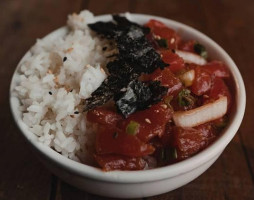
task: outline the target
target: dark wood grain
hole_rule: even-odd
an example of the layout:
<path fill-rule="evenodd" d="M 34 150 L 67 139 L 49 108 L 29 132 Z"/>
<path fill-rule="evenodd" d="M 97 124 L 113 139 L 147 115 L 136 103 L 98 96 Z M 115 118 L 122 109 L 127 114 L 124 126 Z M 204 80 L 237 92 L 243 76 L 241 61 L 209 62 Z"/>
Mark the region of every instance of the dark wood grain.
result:
<path fill-rule="evenodd" d="M 233 58 L 242 74 L 245 82 L 247 93 L 247 107 L 244 120 L 238 133 L 214 165 L 198 178 L 192 182 L 174 191 L 154 197 L 144 198 L 151 200 L 177 199 L 188 200 L 210 199 L 223 200 L 249 200 L 254 199 L 254 136 L 253 115 L 254 89 L 253 85 L 254 63 L 253 55 L 254 49 L 254 11 L 254 0 L 235 1 L 229 0 L 155 0 L 92 0 L 88 1 L 76 0 L 8 0 L 0 2 L 0 39 L 0 58 L 1 62 L 0 73 L 0 104 L 2 109 L 0 115 L 1 124 L 0 129 L 1 137 L 0 154 L 1 158 L 0 165 L 0 199 L 48 199 L 52 200 L 85 199 L 94 199 L 103 200 L 110 199 L 86 193 L 60 180 L 43 167 L 27 146 L 13 122 L 9 109 L 8 96 L 9 83 L 13 72 L 19 60 L 29 47 L 34 43 L 36 38 L 42 37 L 53 30 L 65 24 L 67 14 L 87 8 L 96 14 L 114 13 L 127 11 L 157 15 L 176 20 L 189 25 L 203 32 L 219 43 Z"/>
<path fill-rule="evenodd" d="M 48 0 L 41 1 L 31 0 L 27 1 L 23 0 L 10 0 L 6 1 L 0 1 L 0 35 L 1 39 L 0 44 L 0 58 L 1 62 L 0 73 L 0 103 L 1 107 L 0 122 L 1 143 L 0 148 L 0 200 L 32 199 L 37 200 L 46 200 L 50 198 L 52 177 L 51 173 L 41 164 L 28 147 L 15 125 L 10 113 L 9 106 L 9 85 L 12 74 L 18 62 L 31 45 L 35 42 L 36 38 L 42 37 L 60 26 L 64 25 L 68 13 L 79 10 L 81 2 L 79 1 L 74 2 L 66 0 L 58 0 L 54 1 Z"/>
<path fill-rule="evenodd" d="M 253 79 L 252 75 L 250 75 L 254 73 L 253 65 L 254 66 L 253 56 L 252 52 L 254 51 L 253 43 L 254 41 L 253 34 L 254 36 L 253 22 L 254 14 L 252 11 L 254 7 L 254 2 L 250 0 L 244 2 L 247 8 L 243 9 L 239 9 L 243 4 L 243 2 L 238 2 L 236 1 L 229 3 L 231 1 L 222 1 L 224 2 L 217 1 L 209 2 L 209 4 L 203 0 L 202 5 L 205 10 L 208 20 L 208 30 L 213 36 L 215 40 L 219 40 L 222 45 L 226 50 L 232 56 L 238 67 L 243 77 L 245 84 L 247 95 L 247 103 L 245 115 L 243 122 L 239 131 L 239 135 L 242 145 L 252 181 L 254 183 L 254 151 L 253 128 L 252 124 L 253 118 L 253 106 L 254 96 Z M 213 9 L 218 9 L 219 6 L 221 12 L 217 14 L 219 17 L 224 19 L 223 22 L 218 22 L 216 23 L 212 16 L 212 13 L 208 10 Z M 220 34 L 214 34 L 213 29 L 220 30 Z M 225 38 L 221 38 L 221 35 L 225 35 Z M 254 194 L 252 197 L 254 198 Z"/>
<path fill-rule="evenodd" d="M 206 14 L 209 21 L 208 28 L 215 40 L 219 40 L 219 41 L 226 50 L 232 56 L 238 67 L 243 77 L 245 84 L 247 95 L 247 103 L 245 115 L 243 122 L 239 131 L 240 138 L 241 138 L 247 162 L 249 166 L 253 182 L 254 182 L 254 153 L 253 124 L 253 115 L 254 89 L 253 85 L 254 81 L 252 74 L 254 73 L 254 62 L 253 58 L 254 46 L 250 44 L 254 44 L 254 34 L 253 21 L 254 15 L 253 11 L 254 5 L 254 1 L 249 0 L 245 1 L 246 9 L 240 9 L 244 2 L 233 1 L 235 2 L 227 1 L 223 1 L 223 3 L 219 1 L 213 1 L 208 4 L 204 0 L 203 5 L 204 9 L 206 9 Z M 216 23 L 212 16 L 213 14 L 208 10 L 213 9 L 218 9 L 218 5 L 222 12 L 218 13 L 218 17 L 223 18 L 223 22 Z M 216 30 L 220 30 L 220 34 L 215 34 L 214 28 Z M 224 38 L 220 37 L 225 34 Z"/>
<path fill-rule="evenodd" d="M 107 0 L 103 1 L 99 0 L 91 0 L 88 5 L 88 9 L 94 13 L 96 15 L 104 14 L 117 13 L 125 12 L 129 11 L 129 9 L 131 5 L 131 0 L 121 0 L 121 2 L 118 1 L 120 0 Z"/>
<path fill-rule="evenodd" d="M 242 3 L 238 2 L 238 8 L 235 2 L 233 3 L 222 1 L 169 1 L 168 6 L 164 6 L 164 0 L 158 1 L 141 0 L 137 3 L 135 12 L 142 13 L 151 13 L 155 15 L 159 15 L 165 17 L 182 22 L 200 30 L 212 38 L 224 47 L 226 51 L 234 49 L 235 53 L 229 51 L 233 58 L 233 59 L 239 57 L 242 53 L 235 47 L 234 38 L 233 34 L 239 34 L 239 37 L 246 26 L 243 23 L 243 16 L 248 17 L 241 12 L 246 12 L 242 9 L 238 9 Z M 182 188 L 164 195 L 158 196 L 158 199 L 168 196 L 169 199 L 176 197 L 179 199 L 230 199 L 254 199 L 254 190 L 252 178 L 253 170 L 250 170 L 244 147 L 246 145 L 241 143 L 240 137 L 240 133 L 238 133 L 222 155 L 207 172 L 191 183 Z M 243 42 L 243 38 L 235 38 L 239 43 Z M 251 156 L 254 153 L 252 148 L 252 153 L 248 152 Z M 173 197 L 171 193 L 175 193 Z M 155 199 L 154 197 L 150 199 Z"/>
<path fill-rule="evenodd" d="M 201 4 L 200 6 L 199 0 L 194 0 L 190 1 L 186 0 L 170 0 L 172 1 L 158 0 L 155 1 L 151 0 L 138 0 L 134 9 L 133 12 L 140 13 L 144 13 L 159 16 L 165 17 L 171 19 L 184 23 L 193 27 L 199 30 L 200 30 L 204 29 L 206 25 L 205 21 L 204 14 L 201 9 Z"/>

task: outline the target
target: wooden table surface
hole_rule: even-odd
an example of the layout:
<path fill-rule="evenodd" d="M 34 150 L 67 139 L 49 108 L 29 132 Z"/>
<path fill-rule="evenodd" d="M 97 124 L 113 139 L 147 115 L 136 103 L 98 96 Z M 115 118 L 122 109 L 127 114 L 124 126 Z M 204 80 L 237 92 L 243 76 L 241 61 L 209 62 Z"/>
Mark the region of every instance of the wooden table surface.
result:
<path fill-rule="evenodd" d="M 11 77 L 18 62 L 36 39 L 42 37 L 57 28 L 65 24 L 67 14 L 85 9 L 89 9 L 96 14 L 115 13 L 128 11 L 138 13 L 143 13 L 161 16 L 182 22 L 195 28 L 206 34 L 220 44 L 233 58 L 240 70 L 246 85 L 247 95 L 247 106 L 244 119 L 239 131 L 220 157 L 205 173 L 192 182 L 174 191 L 161 195 L 144 199 L 155 200 L 170 199 L 205 200 L 233 200 L 254 199 L 254 130 L 253 119 L 254 111 L 253 107 L 254 101 L 254 36 L 254 0 L 248 0 L 235 1 L 229 0 L 120 0 L 22 0 L 0 0 L 0 59 L 1 63 L 0 70 L 0 101 L 1 105 L 0 120 L 0 159 L 0 200 L 15 200 L 33 200 L 102 199 L 110 199 L 89 194 L 79 190 L 63 182 L 51 173 L 39 162 L 23 139 L 18 129 L 15 125 L 9 109 L 9 96 L 8 91 Z"/>

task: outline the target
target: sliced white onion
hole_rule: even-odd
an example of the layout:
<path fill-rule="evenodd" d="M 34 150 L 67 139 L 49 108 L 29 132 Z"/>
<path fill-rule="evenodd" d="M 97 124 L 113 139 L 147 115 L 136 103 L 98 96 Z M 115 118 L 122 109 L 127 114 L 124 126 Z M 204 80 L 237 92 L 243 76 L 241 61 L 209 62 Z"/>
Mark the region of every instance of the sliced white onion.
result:
<path fill-rule="evenodd" d="M 181 57 L 182 57 L 185 62 L 188 63 L 192 63 L 200 65 L 203 65 L 207 63 L 207 61 L 202 57 L 196 54 L 189 52 L 178 50 L 176 50 L 176 54 L 177 54 Z"/>
<path fill-rule="evenodd" d="M 217 100 L 211 103 L 206 104 L 202 106 L 191 110 L 185 111 L 179 111 L 174 113 L 173 118 L 174 121 L 176 125 L 177 126 L 185 128 L 190 127 L 194 127 L 202 124 L 219 118 L 226 114 L 227 110 L 227 97 L 223 96 Z"/>
<path fill-rule="evenodd" d="M 186 87 L 191 86 L 195 77 L 195 72 L 194 70 L 190 70 L 186 72 L 179 76 L 180 79 Z"/>

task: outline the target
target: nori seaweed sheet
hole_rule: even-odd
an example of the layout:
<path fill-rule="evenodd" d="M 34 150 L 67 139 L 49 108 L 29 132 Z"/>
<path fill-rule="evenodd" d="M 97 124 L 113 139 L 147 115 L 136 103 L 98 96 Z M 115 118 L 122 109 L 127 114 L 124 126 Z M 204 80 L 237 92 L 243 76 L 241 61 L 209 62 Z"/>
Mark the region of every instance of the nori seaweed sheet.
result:
<path fill-rule="evenodd" d="M 169 65 L 162 61 L 161 57 L 155 50 L 146 38 L 146 34 L 150 33 L 150 29 L 135 23 L 131 22 L 124 17 L 117 15 L 113 15 L 114 22 L 98 22 L 88 25 L 92 30 L 106 37 L 106 38 L 115 40 L 120 54 L 115 55 L 115 60 L 108 63 L 106 67 L 107 67 L 109 74 L 108 78 L 104 81 L 98 89 L 93 92 L 90 98 L 86 99 L 84 111 L 86 111 L 104 104 L 108 101 L 113 98 L 116 102 L 117 109 L 126 117 L 137 110 L 148 108 L 149 104 L 157 102 L 164 90 L 162 88 L 157 82 L 155 85 L 157 90 L 153 90 L 149 89 L 151 94 L 149 100 L 138 98 L 138 101 L 129 101 L 131 102 L 129 106 L 120 105 L 120 103 L 125 101 L 130 94 L 130 99 L 135 97 L 131 95 L 131 91 L 127 89 L 128 92 L 123 95 L 121 91 L 124 88 L 139 88 L 139 90 L 134 90 L 136 96 L 140 93 L 143 97 L 148 90 L 143 84 L 138 81 L 134 81 L 143 73 L 151 73 L 158 68 L 162 69 Z M 140 106 L 142 99 L 144 107 Z M 118 96 L 122 96 L 122 101 Z M 157 100 L 151 100 L 152 97 Z"/>
<path fill-rule="evenodd" d="M 166 94 L 168 89 L 166 87 L 160 86 L 160 82 L 158 81 L 143 82 L 136 80 L 132 80 L 127 87 L 126 91 L 121 93 L 116 96 L 115 97 L 115 103 L 119 112 L 123 114 L 126 117 L 137 110 L 143 110 L 147 108 L 151 105 L 156 103 L 160 101 L 165 94 Z"/>

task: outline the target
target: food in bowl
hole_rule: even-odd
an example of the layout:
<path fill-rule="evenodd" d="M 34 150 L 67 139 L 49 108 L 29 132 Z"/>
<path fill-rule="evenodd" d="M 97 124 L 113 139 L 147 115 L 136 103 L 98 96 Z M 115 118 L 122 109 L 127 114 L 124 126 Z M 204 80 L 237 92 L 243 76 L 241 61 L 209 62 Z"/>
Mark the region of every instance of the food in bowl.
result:
<path fill-rule="evenodd" d="M 77 15 L 70 15 L 68 21 L 69 31 L 61 37 L 55 40 L 39 40 L 31 50 L 31 55 L 22 62 L 19 69 L 19 84 L 15 87 L 15 91 L 21 103 L 20 108 L 23 113 L 23 121 L 38 138 L 38 141 L 47 145 L 68 158 L 90 165 L 99 167 L 106 171 L 115 170 L 143 170 L 168 165 L 183 160 L 196 154 L 208 146 L 220 135 L 221 131 L 226 125 L 229 112 L 233 100 L 227 82 L 231 77 L 226 65 L 221 62 L 209 60 L 205 47 L 194 40 L 183 41 L 178 33 L 159 21 L 152 19 L 142 26 L 130 21 L 125 16 L 113 15 L 114 22 L 95 22 L 92 14 L 86 10 Z"/>

